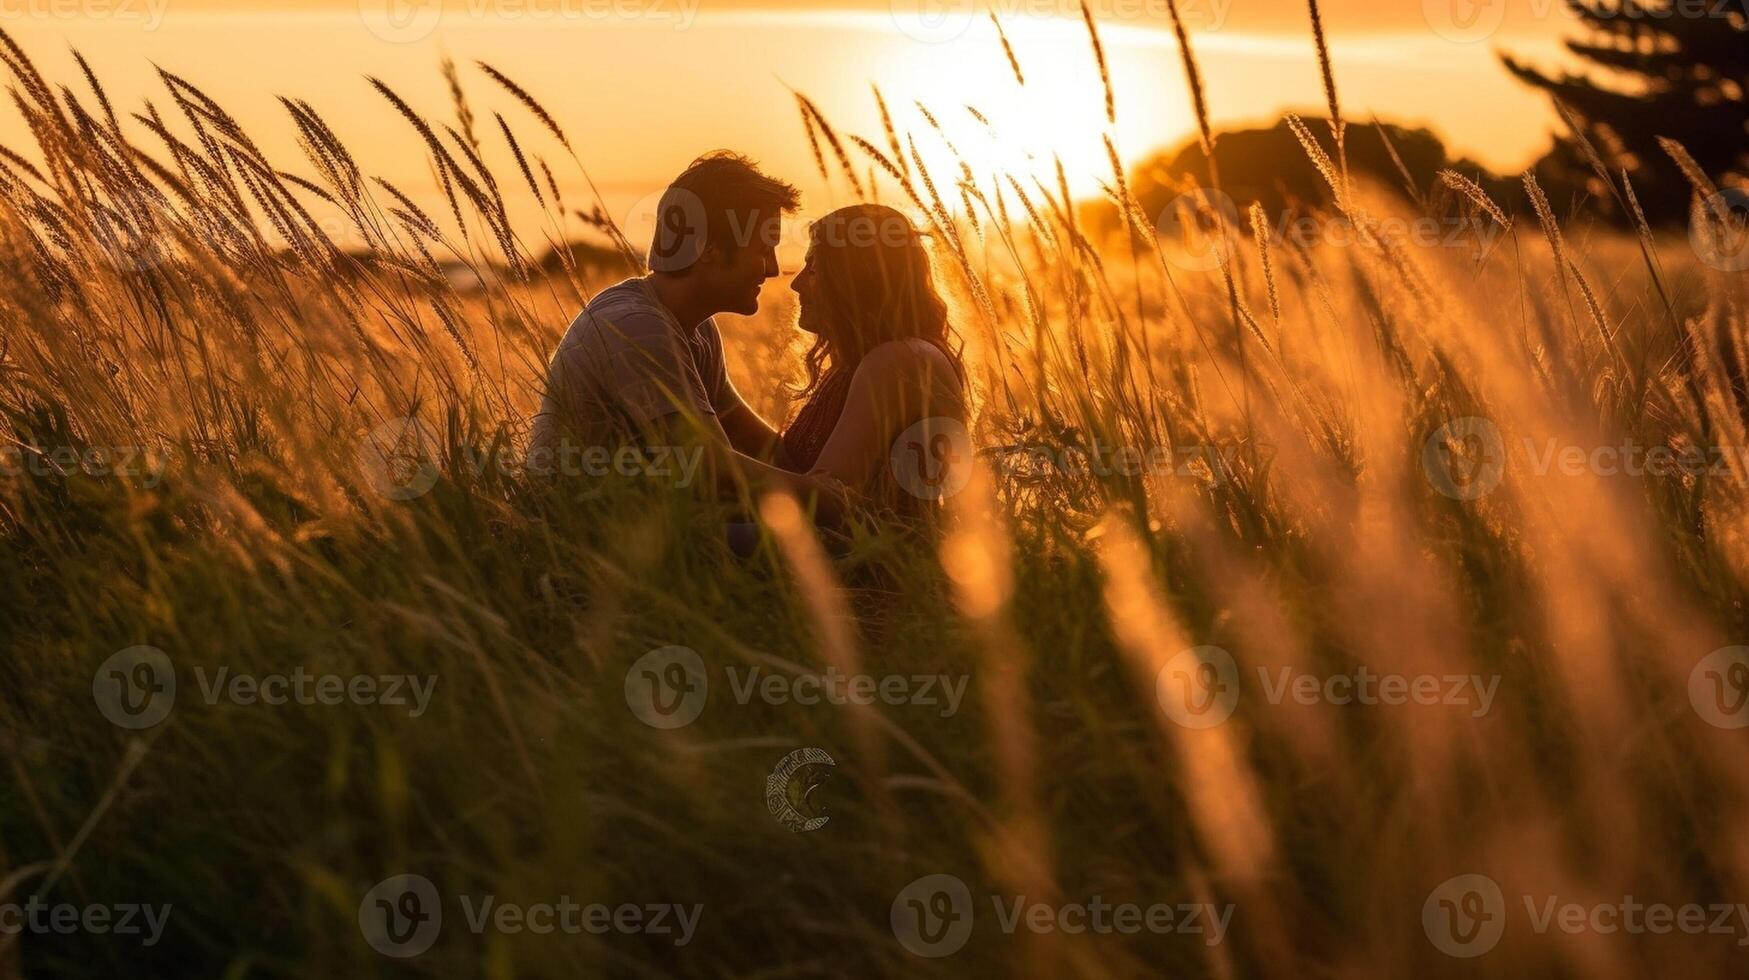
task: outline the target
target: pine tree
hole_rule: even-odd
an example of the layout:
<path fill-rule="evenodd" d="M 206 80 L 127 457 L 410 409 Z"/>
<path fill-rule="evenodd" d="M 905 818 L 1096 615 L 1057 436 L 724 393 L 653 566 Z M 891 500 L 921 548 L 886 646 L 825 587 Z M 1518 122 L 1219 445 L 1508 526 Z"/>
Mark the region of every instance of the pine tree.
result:
<path fill-rule="evenodd" d="M 1565 47 L 1591 65 L 1604 69 L 1601 75 L 1566 73 L 1554 79 L 1510 56 L 1501 57 L 1516 77 L 1555 96 L 1586 126 L 1611 169 L 1627 168 L 1653 222 L 1687 221 L 1691 189 L 1656 140 L 1661 135 L 1681 142 L 1716 182 L 1749 172 L 1749 0 L 1566 0 L 1588 34 L 1584 39 L 1568 39 Z M 1577 161 L 1573 146 L 1559 147 L 1556 157 Z"/>

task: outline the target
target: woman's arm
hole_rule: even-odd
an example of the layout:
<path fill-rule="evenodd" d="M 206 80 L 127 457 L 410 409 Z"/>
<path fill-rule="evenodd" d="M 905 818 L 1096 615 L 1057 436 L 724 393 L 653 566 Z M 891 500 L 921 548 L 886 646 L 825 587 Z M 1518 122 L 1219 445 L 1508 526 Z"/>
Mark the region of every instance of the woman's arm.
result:
<path fill-rule="evenodd" d="M 855 371 L 841 416 L 815 464 L 815 471 L 853 488 L 866 487 L 879 468 L 889 466 L 894 441 L 909 427 L 927 418 L 946 417 L 963 422 L 964 408 L 958 376 L 944 353 L 926 342 L 914 340 L 885 343 L 869 353 Z"/>
<path fill-rule="evenodd" d="M 702 450 L 703 462 L 719 492 L 732 495 L 745 486 L 756 498 L 763 492 L 773 490 L 786 491 L 813 505 L 816 518 L 821 524 L 836 525 L 849 511 L 849 502 L 845 491 L 830 478 L 820 474 L 797 474 L 777 467 L 737 450 L 717 416 L 692 413 L 675 413 L 653 424 L 650 445 L 665 440 L 670 444 L 683 447 L 696 447 Z"/>

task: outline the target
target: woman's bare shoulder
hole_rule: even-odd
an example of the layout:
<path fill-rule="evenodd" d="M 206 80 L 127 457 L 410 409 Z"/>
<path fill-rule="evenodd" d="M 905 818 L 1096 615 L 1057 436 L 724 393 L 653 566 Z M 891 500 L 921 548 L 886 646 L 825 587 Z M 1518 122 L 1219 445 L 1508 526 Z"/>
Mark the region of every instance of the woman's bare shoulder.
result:
<path fill-rule="evenodd" d="M 896 376 L 936 375 L 952 378 L 957 376 L 954 366 L 943 351 L 933 344 L 917 338 L 908 338 L 883 343 L 870 350 L 858 365 L 857 374 Z"/>

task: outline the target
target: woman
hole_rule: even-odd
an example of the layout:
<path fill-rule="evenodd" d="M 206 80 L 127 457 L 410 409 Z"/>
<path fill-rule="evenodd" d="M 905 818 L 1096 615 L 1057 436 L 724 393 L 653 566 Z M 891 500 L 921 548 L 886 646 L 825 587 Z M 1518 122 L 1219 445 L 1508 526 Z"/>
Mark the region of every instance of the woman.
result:
<path fill-rule="evenodd" d="M 782 435 L 783 456 L 790 469 L 845 486 L 853 500 L 875 511 L 901 515 L 921 515 L 964 483 L 972 458 L 965 426 L 964 368 L 951 336 L 946 306 L 936 290 L 922 236 L 902 213 L 884 206 L 864 204 L 838 210 L 812 225 L 806 263 L 791 285 L 800 300 L 800 328 L 816 337 L 807 358 L 808 378 L 800 393 L 807 401 Z"/>

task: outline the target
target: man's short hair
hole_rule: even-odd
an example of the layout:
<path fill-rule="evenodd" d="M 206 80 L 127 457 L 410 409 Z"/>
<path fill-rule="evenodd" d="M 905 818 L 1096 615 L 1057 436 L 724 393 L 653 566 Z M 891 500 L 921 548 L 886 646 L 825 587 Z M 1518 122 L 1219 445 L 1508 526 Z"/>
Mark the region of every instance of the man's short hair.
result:
<path fill-rule="evenodd" d="M 793 185 L 762 173 L 753 159 L 724 149 L 700 157 L 669 185 L 659 204 L 649 260 L 652 271 L 683 273 L 700 257 L 706 244 L 715 244 L 721 252 L 729 252 L 760 243 L 768 221 L 797 211 L 800 193 Z"/>

